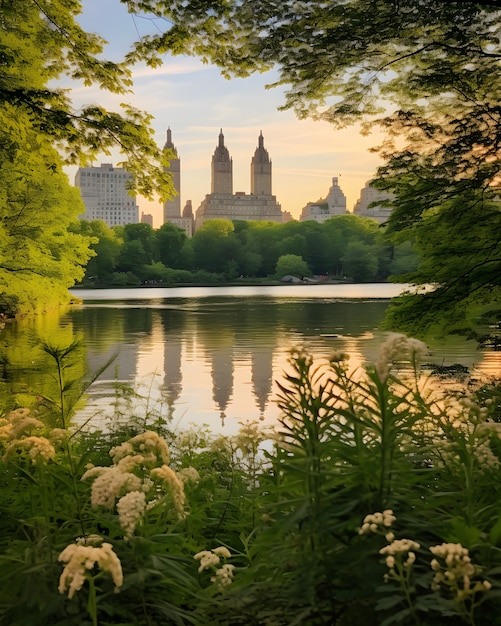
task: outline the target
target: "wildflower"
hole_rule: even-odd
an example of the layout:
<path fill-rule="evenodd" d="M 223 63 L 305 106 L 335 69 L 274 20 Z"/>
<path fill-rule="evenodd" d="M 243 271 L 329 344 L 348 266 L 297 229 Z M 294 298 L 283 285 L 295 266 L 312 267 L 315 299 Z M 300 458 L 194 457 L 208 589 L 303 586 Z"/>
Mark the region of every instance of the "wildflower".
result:
<path fill-rule="evenodd" d="M 198 572 L 200 573 L 207 569 L 213 570 L 213 574 L 210 579 L 212 583 L 216 585 L 218 591 L 221 591 L 233 581 L 234 571 L 235 565 L 224 563 L 219 567 L 222 558 L 231 558 L 231 553 L 225 546 L 220 546 L 210 551 L 206 550 L 197 553 L 193 558 L 200 561 Z"/>
<path fill-rule="evenodd" d="M 132 456 L 140 453 L 143 457 L 143 462 L 145 466 L 153 467 L 159 463 L 168 464 L 170 460 L 170 454 L 168 446 L 164 439 L 159 436 L 155 431 L 147 431 L 130 439 L 119 446 L 112 448 L 110 454 L 114 463 L 118 463 L 122 459 L 127 456 Z"/>
<path fill-rule="evenodd" d="M 225 558 L 230 558 L 231 554 L 229 550 L 225 547 L 221 546 L 214 549 L 213 552 L 219 556 Z"/>
<path fill-rule="evenodd" d="M 127 441 L 118 446 L 112 447 L 109 453 L 112 458 L 113 462 L 116 463 L 120 460 L 126 456 L 134 454 L 134 449 L 131 443 Z"/>
<path fill-rule="evenodd" d="M 101 507 L 112 509 L 117 499 L 129 491 L 137 491 L 141 490 L 142 480 L 131 473 L 121 471 L 117 466 L 105 467 L 96 466 L 89 469 L 82 475 L 82 480 L 94 479 L 91 490 L 91 504 L 93 508 Z"/>
<path fill-rule="evenodd" d="M 392 543 L 384 547 L 380 550 L 380 554 L 399 555 L 397 554 L 407 553 L 412 550 L 416 550 L 420 548 L 420 544 L 412 540 L 408 539 L 400 539 L 392 541 Z"/>
<path fill-rule="evenodd" d="M 39 420 L 31 415 L 30 410 L 26 408 L 18 408 L 6 414 L 4 418 L 0 422 L 0 440 L 7 441 L 12 441 L 23 436 L 32 434 L 33 430 L 43 428 L 43 423 Z"/>
<path fill-rule="evenodd" d="M 115 462 L 115 466 L 121 471 L 125 473 L 130 473 L 134 471 L 138 468 L 142 468 L 145 460 L 143 455 L 139 454 L 129 455 L 122 458 L 117 462 Z"/>
<path fill-rule="evenodd" d="M 206 569 L 216 566 L 220 563 L 220 557 L 212 551 L 204 550 L 194 555 L 194 559 L 200 561 L 198 572 L 200 573 Z"/>
<path fill-rule="evenodd" d="M 411 361 L 415 362 L 419 360 L 428 353 L 428 349 L 424 343 L 416 339 L 411 338 L 399 333 L 390 333 L 385 341 L 381 346 L 375 367 L 381 381 L 386 382 L 393 362 L 397 359 L 401 359 L 410 354 Z"/>
<path fill-rule="evenodd" d="M 118 501 L 116 506 L 119 517 L 119 522 L 125 533 L 125 538 L 128 539 L 134 534 L 135 529 L 139 522 L 143 519 L 146 508 L 146 497 L 144 492 L 136 491 L 131 491 L 126 494 Z"/>
<path fill-rule="evenodd" d="M 117 556 L 113 551 L 112 545 L 108 543 L 103 543 L 99 548 L 91 545 L 83 545 L 74 543 L 67 546 L 60 554 L 58 560 L 66 564 L 60 577 L 58 590 L 61 594 L 68 590 L 68 598 L 71 600 L 75 593 L 81 589 L 87 577 L 96 564 L 100 571 L 110 573 L 115 585 L 115 590 L 119 589 L 123 583 L 123 575 L 120 561 Z"/>
<path fill-rule="evenodd" d="M 154 479 L 160 480 L 168 484 L 176 509 L 180 512 L 183 510 L 185 501 L 184 487 L 182 482 L 171 468 L 166 465 L 162 465 L 162 467 L 152 469 L 150 473 L 151 477 Z"/>
<path fill-rule="evenodd" d="M 386 529 L 392 526 L 393 522 L 397 519 L 392 510 L 391 509 L 387 509 L 382 512 L 378 512 L 368 515 L 364 518 L 362 526 L 359 530 L 359 534 L 380 533 L 387 535 L 387 540 L 392 541 L 394 537 L 393 533 L 388 533 Z"/>
<path fill-rule="evenodd" d="M 187 483 L 191 483 L 195 484 L 199 482 L 200 476 L 198 472 L 195 468 L 191 467 L 187 467 L 179 470 L 177 473 L 178 478 L 182 481 L 183 485 Z"/>
<path fill-rule="evenodd" d="M 45 437 L 29 436 L 13 440 L 7 448 L 3 458 L 7 459 L 16 452 L 21 453 L 25 450 L 31 459 L 33 464 L 39 462 L 44 463 L 56 457 L 55 449 L 52 444 Z"/>
<path fill-rule="evenodd" d="M 49 438 L 53 443 L 58 444 L 62 444 L 69 438 L 70 434 L 68 430 L 60 428 L 53 428 L 49 434 Z"/>
<path fill-rule="evenodd" d="M 233 580 L 235 566 L 231 564 L 224 564 L 222 567 L 216 570 L 214 575 L 210 578 L 211 582 L 215 584 L 220 592 L 227 586 L 231 584 Z"/>

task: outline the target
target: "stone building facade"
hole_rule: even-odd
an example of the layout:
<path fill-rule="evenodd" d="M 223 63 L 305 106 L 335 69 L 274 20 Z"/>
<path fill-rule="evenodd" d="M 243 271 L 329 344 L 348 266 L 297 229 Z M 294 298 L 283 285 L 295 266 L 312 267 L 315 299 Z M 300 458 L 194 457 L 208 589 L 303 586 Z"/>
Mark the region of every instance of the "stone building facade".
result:
<path fill-rule="evenodd" d="M 211 193 L 207 194 L 196 212 L 195 223 L 195 230 L 201 227 L 206 220 L 218 218 L 232 220 L 262 220 L 282 222 L 283 218 L 281 207 L 272 193 L 272 164 L 268 152 L 264 146 L 264 139 L 261 132 L 258 141 L 258 145 L 252 158 L 250 170 L 250 195 L 243 192 L 233 193 L 233 162 L 227 147 L 224 143 L 224 136 L 221 128 L 218 140 L 218 144 L 213 155 L 211 165 Z"/>
<path fill-rule="evenodd" d="M 171 173 L 172 181 L 176 194 L 174 197 L 166 201 L 163 206 L 163 223 L 170 223 L 182 229 L 189 238 L 193 235 L 193 212 L 191 209 L 191 200 L 188 201 L 181 215 L 181 161 L 179 157 L 178 152 L 172 140 L 172 131 L 168 127 L 166 141 L 163 150 L 168 153 L 169 163 L 169 167 L 165 170 Z"/>
<path fill-rule="evenodd" d="M 338 181 L 338 177 L 332 177 L 332 184 L 326 197 L 314 203 L 308 203 L 302 210 L 300 221 L 314 220 L 320 223 L 322 223 L 334 216 L 343 215 L 347 213 L 346 202 L 346 197 L 340 187 Z"/>
<path fill-rule="evenodd" d="M 360 216 L 372 218 L 381 224 L 386 222 L 391 214 L 392 208 L 383 205 L 385 200 L 390 200 L 394 197 L 391 193 L 378 190 L 372 185 L 372 181 L 368 181 L 361 191 L 360 196 L 354 207 L 353 213 Z M 376 203 L 372 207 L 372 203 Z"/>
<path fill-rule="evenodd" d="M 127 186 L 132 177 L 125 169 L 115 167 L 111 164 L 104 163 L 97 167 L 82 167 L 78 169 L 75 178 L 75 185 L 79 190 L 85 206 L 85 213 L 81 214 L 78 218 L 90 221 L 95 220 L 102 220 L 110 227 L 139 222 L 139 207 L 134 197 L 130 194 Z"/>

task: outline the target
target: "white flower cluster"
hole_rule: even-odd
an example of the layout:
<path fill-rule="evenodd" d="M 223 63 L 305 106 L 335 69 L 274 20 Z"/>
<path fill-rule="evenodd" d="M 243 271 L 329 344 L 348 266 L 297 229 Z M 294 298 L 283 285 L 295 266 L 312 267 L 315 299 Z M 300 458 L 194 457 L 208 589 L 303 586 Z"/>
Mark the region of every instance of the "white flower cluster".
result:
<path fill-rule="evenodd" d="M 234 570 L 235 565 L 229 564 L 223 564 L 220 568 L 216 570 L 214 574 L 210 579 L 213 584 L 215 584 L 219 591 L 222 591 L 225 587 L 229 585 L 233 582 Z"/>
<path fill-rule="evenodd" d="M 116 507 L 120 524 L 125 533 L 125 538 L 128 539 L 133 535 L 137 526 L 143 519 L 146 508 L 146 496 L 144 492 L 136 491 L 130 491 L 119 500 Z"/>
<path fill-rule="evenodd" d="M 184 508 L 185 500 L 184 485 L 175 472 L 167 465 L 161 465 L 163 466 L 151 470 L 151 478 L 156 479 L 167 485 L 173 500 L 175 508 L 176 508 L 178 515 L 182 516 Z"/>
<path fill-rule="evenodd" d="M 412 540 L 403 538 L 405 539 L 395 539 L 388 545 L 379 550 L 380 554 L 386 555 L 386 566 L 390 569 L 389 576 L 393 578 L 398 576 L 394 568 L 407 570 L 413 565 L 416 559 L 416 555 L 414 551 L 420 549 L 420 544 Z"/>
<path fill-rule="evenodd" d="M 432 589 L 439 590 L 443 584 L 454 594 L 457 601 L 462 602 L 469 596 L 482 591 L 488 591 L 492 586 L 490 582 L 486 580 L 480 581 L 472 581 L 472 577 L 480 573 L 480 568 L 472 564 L 468 550 L 458 543 L 443 543 L 440 545 L 429 547 L 431 553 L 437 558 L 432 559 L 431 564 L 431 568 L 435 572 L 433 580 Z"/>
<path fill-rule="evenodd" d="M 147 431 L 130 439 L 119 446 L 112 448 L 110 455 L 115 463 L 128 456 L 141 455 L 143 465 L 149 467 L 155 467 L 159 464 L 168 464 L 170 461 L 170 452 L 167 444 L 163 438 L 158 435 L 155 431 Z"/>
<path fill-rule="evenodd" d="M 475 460 L 477 468 L 482 471 L 497 470 L 501 469 L 501 462 L 491 446 L 491 437 L 501 437 L 501 424 L 482 420 L 476 411 L 475 415 L 470 414 L 461 419 L 456 419 L 451 423 L 455 433 L 452 438 L 438 437 L 433 440 L 433 448 L 436 458 L 435 463 L 440 467 L 446 466 L 453 470 L 455 466 L 462 471 L 457 465 L 462 463 L 460 451 L 465 450 L 469 456 Z"/>
<path fill-rule="evenodd" d="M 116 506 L 120 524 L 124 531 L 124 537 L 127 541 L 132 537 L 138 525 L 143 522 L 146 512 L 157 506 L 173 505 L 178 516 L 182 516 L 184 512 L 185 498 L 183 483 L 178 476 L 166 463 L 170 458 L 169 450 L 166 442 L 155 432 L 147 431 L 111 449 L 110 454 L 114 464 L 110 466 L 90 466 L 82 476 L 82 480 L 90 479 L 93 481 L 91 489 L 91 503 L 94 508 L 102 507 L 111 510 Z"/>
<path fill-rule="evenodd" d="M 32 434 L 34 430 L 41 430 L 44 426 L 42 422 L 31 415 L 30 410 L 26 408 L 20 408 L 10 412 L 0 419 L 0 442 L 4 447 L 3 461 L 6 461 L 13 456 L 26 454 L 31 460 L 33 464 L 41 463 L 45 463 L 54 458 L 56 454 L 54 447 L 46 437 Z"/>
<path fill-rule="evenodd" d="M 116 500 L 131 491 L 141 491 L 142 480 L 134 474 L 125 470 L 120 464 L 107 467 L 99 466 L 93 467 L 87 470 L 82 476 L 82 480 L 93 479 L 91 491 L 91 504 L 93 508 L 102 507 L 111 510 L 115 505 Z"/>
<path fill-rule="evenodd" d="M 91 572 L 96 564 L 101 571 L 111 574 L 116 590 L 123 584 L 123 576 L 121 564 L 119 558 L 113 551 L 112 545 L 108 543 L 103 543 L 98 547 L 94 545 L 83 545 L 81 540 L 69 545 L 60 554 L 58 560 L 66 564 L 59 580 L 59 592 L 63 593 L 68 590 L 68 598 L 71 599 L 77 591 L 81 589 L 87 577 L 92 575 Z"/>
<path fill-rule="evenodd" d="M 27 408 L 19 408 L 9 412 L 2 418 L 0 418 L 0 440 L 6 442 L 15 440 L 19 437 L 31 434 L 33 430 L 42 428 L 44 423 L 32 416 L 30 410 Z"/>
<path fill-rule="evenodd" d="M 418 340 L 399 333 L 390 333 L 385 341 L 380 348 L 377 361 L 375 367 L 381 381 L 386 381 L 390 372 L 392 364 L 398 360 L 400 361 L 405 359 L 417 364 L 421 361 L 422 358 L 428 354 L 428 348 L 424 343 Z"/>
<path fill-rule="evenodd" d="M 361 527 L 358 531 L 360 535 L 372 533 L 384 535 L 387 541 L 393 541 L 394 537 L 393 533 L 388 530 L 397 519 L 391 509 L 387 509 L 382 512 L 375 512 L 377 513 L 367 515 L 364 519 Z"/>
<path fill-rule="evenodd" d="M 217 589 L 221 591 L 227 586 L 232 583 L 234 574 L 234 565 L 225 563 L 221 564 L 221 559 L 231 558 L 231 554 L 226 547 L 220 546 L 210 551 L 206 550 L 200 552 L 195 555 L 194 559 L 200 562 L 198 572 L 200 573 L 207 569 L 212 570 L 213 574 L 210 579 L 212 583 L 216 585 Z"/>
<path fill-rule="evenodd" d="M 200 476 L 198 472 L 195 468 L 191 467 L 187 467 L 179 470 L 177 473 L 178 478 L 182 481 L 183 485 L 189 483 L 197 484 L 200 480 Z"/>
<path fill-rule="evenodd" d="M 33 464 L 35 464 L 39 461 L 43 463 L 55 458 L 56 454 L 53 446 L 48 439 L 44 437 L 34 436 L 29 436 L 14 440 L 8 447 L 4 456 L 8 458 L 13 451 L 19 452 L 26 451 L 31 459 Z"/>

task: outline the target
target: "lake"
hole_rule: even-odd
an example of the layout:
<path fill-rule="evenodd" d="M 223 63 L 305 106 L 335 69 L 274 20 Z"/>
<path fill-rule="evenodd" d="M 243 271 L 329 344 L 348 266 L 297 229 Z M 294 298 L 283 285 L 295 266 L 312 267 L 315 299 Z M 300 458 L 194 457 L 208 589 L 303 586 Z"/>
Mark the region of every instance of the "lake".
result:
<path fill-rule="evenodd" d="M 58 322 L 60 327 L 82 335 L 87 349 L 87 365 L 94 372 L 118 351 L 115 361 L 91 387 L 88 407 L 78 415 L 80 420 L 99 414 L 94 420 L 97 425 L 111 412 L 117 383 L 131 384 L 147 399 L 137 403 L 137 413 L 153 409 L 172 419 L 173 426 L 183 428 L 192 424 L 207 424 L 213 431 L 235 434 L 241 421 L 259 419 L 272 424 L 279 412 L 276 406 L 277 384 L 288 365 L 289 349 L 305 343 L 316 357 L 327 357 L 335 350 L 349 353 L 351 368 L 374 361 L 386 333 L 379 328 L 390 298 L 401 293 L 404 285 L 377 284 L 304 285 L 220 287 L 147 288 L 90 290 L 76 289 L 72 292 L 84 302 L 64 314 Z M 501 353 L 477 349 L 477 345 L 456 336 L 430 345 L 430 361 L 442 365 L 460 363 L 484 376 L 501 375 Z"/>

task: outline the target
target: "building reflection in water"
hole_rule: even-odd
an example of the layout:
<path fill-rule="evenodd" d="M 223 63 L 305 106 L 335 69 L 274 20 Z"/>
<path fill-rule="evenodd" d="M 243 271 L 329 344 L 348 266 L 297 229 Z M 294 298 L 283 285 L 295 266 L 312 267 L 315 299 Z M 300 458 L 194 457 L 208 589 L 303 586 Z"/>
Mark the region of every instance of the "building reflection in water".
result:
<path fill-rule="evenodd" d="M 273 375 L 273 347 L 266 349 L 261 347 L 252 352 L 251 358 L 252 376 L 252 388 L 257 404 L 260 419 L 263 420 L 272 389 Z"/>
<path fill-rule="evenodd" d="M 361 369 L 364 364 L 375 361 L 385 333 L 376 328 L 388 304 L 380 302 L 362 303 L 312 302 L 268 303 L 248 301 L 243 304 L 237 297 L 222 301 L 187 301 L 150 306 L 94 306 L 74 311 L 66 322 L 83 334 L 88 350 L 88 369 L 95 370 L 119 347 L 120 355 L 91 389 L 93 404 L 110 407 L 114 380 L 136 385 L 151 377 L 157 377 L 159 401 L 166 419 L 170 419 L 174 426 L 184 427 L 190 423 L 205 424 L 215 432 L 223 429 L 228 435 L 236 432 L 241 421 L 260 419 L 272 424 L 278 416 L 276 380 L 282 380 L 284 371 L 290 371 L 288 360 L 290 349 L 306 342 L 313 356 L 328 358 L 334 350 L 348 353 L 350 370 Z M 474 345 L 455 338 L 446 345 L 435 345 L 431 351 L 430 361 L 443 364 L 462 363 L 483 375 L 501 373 L 501 353 L 490 351 L 478 351 Z M 142 393 L 155 393 L 154 386 L 142 385 Z"/>

